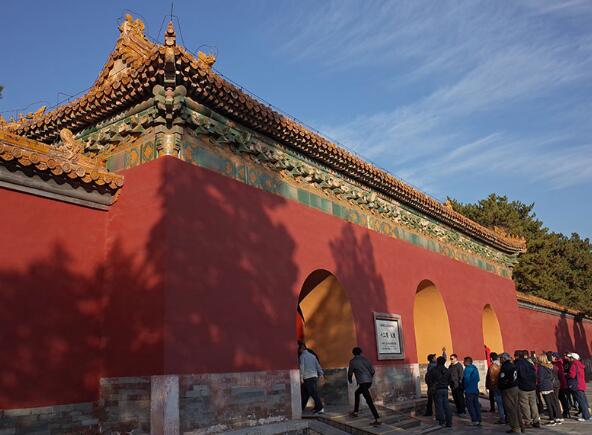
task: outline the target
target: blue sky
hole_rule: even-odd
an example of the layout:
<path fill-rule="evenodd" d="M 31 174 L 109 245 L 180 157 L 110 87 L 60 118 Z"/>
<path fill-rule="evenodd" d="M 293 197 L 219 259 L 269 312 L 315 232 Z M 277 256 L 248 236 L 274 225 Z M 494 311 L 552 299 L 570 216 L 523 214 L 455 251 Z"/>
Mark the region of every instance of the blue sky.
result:
<path fill-rule="evenodd" d="M 535 202 L 537 215 L 554 231 L 592 235 L 592 1 L 369 1 L 177 1 L 173 3 L 179 41 L 191 50 L 217 51 L 216 69 L 258 96 L 390 172 L 441 200 L 447 195 L 465 202 L 478 200 L 493 192 L 528 203 Z M 161 23 L 170 10 L 170 1 L 39 1 L 3 3 L 0 31 L 3 43 L 0 81 L 5 87 L 0 112 L 16 109 L 31 111 L 43 104 L 53 106 L 66 95 L 76 94 L 92 84 L 118 37 L 117 23 L 128 9 L 145 20 L 148 35 L 162 39 Z"/>

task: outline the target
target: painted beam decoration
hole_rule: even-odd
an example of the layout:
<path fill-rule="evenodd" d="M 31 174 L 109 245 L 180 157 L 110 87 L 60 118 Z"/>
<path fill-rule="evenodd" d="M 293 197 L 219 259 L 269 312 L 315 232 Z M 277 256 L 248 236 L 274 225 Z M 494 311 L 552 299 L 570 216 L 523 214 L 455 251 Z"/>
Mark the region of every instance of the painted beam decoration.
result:
<path fill-rule="evenodd" d="M 383 360 L 404 359 L 403 338 L 402 333 L 401 316 L 396 314 L 378 313 L 374 312 L 373 314 L 376 337 L 377 353 L 377 360 Z"/>

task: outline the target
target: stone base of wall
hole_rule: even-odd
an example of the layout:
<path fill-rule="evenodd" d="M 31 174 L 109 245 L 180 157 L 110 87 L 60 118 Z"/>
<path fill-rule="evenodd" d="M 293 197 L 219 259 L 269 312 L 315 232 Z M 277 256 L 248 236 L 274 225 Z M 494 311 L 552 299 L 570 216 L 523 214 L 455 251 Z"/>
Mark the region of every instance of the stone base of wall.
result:
<path fill-rule="evenodd" d="M 83 403 L 36 408 L 0 410 L 0 435 L 43 433 L 48 434 L 127 434 L 140 435 L 199 434 L 225 431 L 287 421 L 300 416 L 300 392 L 299 377 L 289 370 L 280 371 L 239 373 L 109 378 L 101 380 L 100 400 L 94 403 Z M 298 406 L 293 411 L 292 402 L 297 402 Z"/>
<path fill-rule="evenodd" d="M 411 400 L 419 397 L 419 364 L 398 364 L 390 366 L 375 366 L 376 371 L 371 391 L 376 403 L 386 405 Z M 347 384 L 347 368 L 325 369 L 325 376 L 319 381 L 319 393 L 324 404 L 329 406 L 340 405 L 353 405 L 356 386 L 355 379 L 352 385 Z M 313 405 L 310 399 L 309 406 Z M 362 400 L 362 405 L 366 403 Z"/>
<path fill-rule="evenodd" d="M 125 434 L 131 432 L 135 435 L 150 433 L 151 376 L 146 377 L 133 377 L 105 378 L 101 379 L 101 398 L 98 405 L 102 433 L 116 433 Z"/>
<path fill-rule="evenodd" d="M 290 371 L 273 371 L 266 372 L 192 375 L 179 377 L 179 407 L 180 433 L 195 435 L 205 433 L 227 431 L 244 427 L 249 427 L 285 421 L 292 418 L 292 397 L 291 390 L 295 387 L 299 389 L 299 385 L 291 385 Z"/>
<path fill-rule="evenodd" d="M 301 401 L 299 376 L 297 369 L 261 372 L 109 378 L 101 379 L 100 399 L 94 403 L 84 403 L 37 408 L 0 410 L 0 435 L 41 433 L 48 434 L 79 434 L 191 435 L 240 430 L 249 433 L 261 433 L 258 428 L 284 427 L 290 421 L 299 421 Z M 419 369 L 417 364 L 408 365 L 378 366 L 372 390 L 376 402 L 385 405 L 417 398 L 419 388 Z M 353 404 L 353 392 L 355 385 L 348 385 L 346 368 L 326 369 L 326 375 L 320 383 L 320 392 L 326 405 L 342 405 Z M 296 433 L 306 433 L 305 428 L 288 426 Z"/>
<path fill-rule="evenodd" d="M 385 405 L 390 405 L 419 398 L 419 364 L 403 364 L 394 366 L 377 366 L 373 388 L 377 403 Z"/>
<path fill-rule="evenodd" d="M 77 435 L 89 435 L 101 432 L 97 403 L 81 403 L 22 409 L 0 410 L 0 435 L 13 435 L 41 433 Z"/>

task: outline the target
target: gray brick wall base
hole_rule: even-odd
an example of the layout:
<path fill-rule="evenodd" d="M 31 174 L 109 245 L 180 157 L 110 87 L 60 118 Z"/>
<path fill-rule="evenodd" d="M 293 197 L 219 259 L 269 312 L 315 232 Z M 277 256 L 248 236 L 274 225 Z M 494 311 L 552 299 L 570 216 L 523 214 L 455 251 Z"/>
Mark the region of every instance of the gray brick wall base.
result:
<path fill-rule="evenodd" d="M 297 370 L 279 370 L 255 372 L 106 378 L 101 379 L 99 401 L 33 408 L 0 410 L 0 435 L 41 434 L 71 434 L 190 435 L 232 431 L 236 433 L 254 434 L 281 433 L 310 433 L 301 419 L 299 374 Z M 419 369 L 416 365 L 378 366 L 373 390 L 378 403 L 390 403 L 416 397 Z M 353 389 L 347 385 L 346 369 L 330 369 L 320 388 L 328 404 L 343 405 L 351 402 Z"/>

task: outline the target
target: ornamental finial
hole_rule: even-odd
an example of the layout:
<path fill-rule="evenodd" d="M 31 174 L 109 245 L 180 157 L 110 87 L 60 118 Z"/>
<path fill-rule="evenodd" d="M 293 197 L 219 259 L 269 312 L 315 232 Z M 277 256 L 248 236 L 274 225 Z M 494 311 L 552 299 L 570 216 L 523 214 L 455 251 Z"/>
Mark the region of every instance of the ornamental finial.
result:
<path fill-rule="evenodd" d="M 168 23 L 167 27 L 164 40 L 165 40 L 165 46 L 175 46 L 176 44 L 176 35 L 174 27 L 172 20 Z"/>

